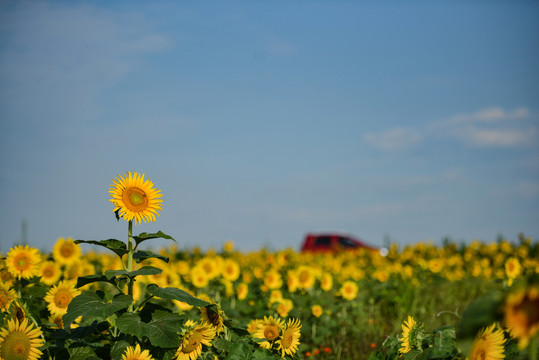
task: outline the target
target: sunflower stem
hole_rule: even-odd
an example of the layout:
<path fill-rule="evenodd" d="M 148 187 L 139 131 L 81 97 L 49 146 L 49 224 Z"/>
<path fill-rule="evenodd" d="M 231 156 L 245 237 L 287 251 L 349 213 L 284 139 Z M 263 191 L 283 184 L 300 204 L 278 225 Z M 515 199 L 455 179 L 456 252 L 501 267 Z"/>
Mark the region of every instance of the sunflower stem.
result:
<path fill-rule="evenodd" d="M 529 347 L 530 355 L 530 360 L 537 360 L 537 349 L 538 347 L 537 340 L 539 337 L 538 335 L 536 335 L 531 339 Z"/>
<path fill-rule="evenodd" d="M 132 226 L 132 221 L 131 219 L 128 223 L 128 250 L 127 267 L 129 268 L 126 270 L 130 272 L 133 271 L 133 252 L 134 254 L 133 241 L 132 231 L 133 225 Z M 133 278 L 129 278 L 128 289 L 128 295 L 132 297 L 133 297 L 133 284 L 134 280 Z M 133 304 L 131 304 L 129 308 L 129 312 L 133 311 Z"/>

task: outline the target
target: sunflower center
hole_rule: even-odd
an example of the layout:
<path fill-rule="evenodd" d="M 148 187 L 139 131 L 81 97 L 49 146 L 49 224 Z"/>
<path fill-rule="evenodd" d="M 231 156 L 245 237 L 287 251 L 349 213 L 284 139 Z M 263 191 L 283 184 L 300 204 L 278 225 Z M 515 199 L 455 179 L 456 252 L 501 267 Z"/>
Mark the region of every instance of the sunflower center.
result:
<path fill-rule="evenodd" d="M 182 346 L 182 352 L 185 353 L 190 353 L 197 349 L 200 345 L 201 344 L 202 336 L 199 332 L 195 331 L 193 331 L 184 338 Z"/>
<path fill-rule="evenodd" d="M 279 335 L 279 331 L 277 327 L 273 325 L 268 325 L 270 326 L 266 326 L 264 330 L 264 337 L 269 340 L 271 341 L 275 339 Z"/>
<path fill-rule="evenodd" d="M 218 326 L 220 318 L 219 319 L 219 314 L 213 311 L 209 310 L 210 311 L 207 311 L 208 318 L 213 326 Z"/>
<path fill-rule="evenodd" d="M 20 331 L 14 331 L 9 333 L 1 345 L 1 351 L 0 349 L 1 358 L 5 359 L 22 360 L 27 359 L 29 355 L 31 347 L 31 340 L 27 335 Z"/>
<path fill-rule="evenodd" d="M 15 260 L 17 270 L 23 271 L 21 270 L 27 270 L 30 266 L 31 263 L 30 263 L 29 259 L 24 256 L 17 258 L 16 261 Z"/>
<path fill-rule="evenodd" d="M 143 211 L 147 208 L 148 203 L 148 199 L 144 191 L 136 187 L 130 187 L 123 192 L 123 201 L 128 209 L 134 212 L 138 212 Z"/>
<path fill-rule="evenodd" d="M 43 270 L 43 275 L 46 279 L 47 278 L 54 276 L 54 270 L 51 268 L 47 268 Z"/>
<path fill-rule="evenodd" d="M 74 252 L 72 246 L 66 244 L 61 247 L 61 251 L 60 251 L 62 256 L 66 258 L 68 258 L 72 256 Z"/>
<path fill-rule="evenodd" d="M 72 295 L 67 292 L 59 292 L 55 295 L 54 300 L 55 298 L 55 304 L 60 308 L 67 308 L 72 298 L 71 296 Z"/>
<path fill-rule="evenodd" d="M 302 271 L 300 275 L 300 281 L 303 283 L 305 283 L 309 281 L 310 279 L 310 274 L 306 271 Z"/>

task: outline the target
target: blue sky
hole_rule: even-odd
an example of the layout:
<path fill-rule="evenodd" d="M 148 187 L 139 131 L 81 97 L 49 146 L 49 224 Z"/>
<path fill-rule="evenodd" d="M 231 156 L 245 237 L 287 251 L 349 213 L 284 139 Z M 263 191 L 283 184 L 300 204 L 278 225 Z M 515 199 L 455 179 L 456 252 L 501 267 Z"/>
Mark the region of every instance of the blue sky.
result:
<path fill-rule="evenodd" d="M 305 232 L 323 230 L 347 231 L 374 245 L 384 245 L 384 237 L 403 245 L 427 240 L 438 243 L 446 236 L 456 241 L 494 241 L 500 234 L 514 241 L 520 231 L 536 239 L 539 235 L 539 2 L 451 1 L 426 2 L 278 1 L 187 2 L 165 1 L 2 1 L 0 9 L 0 252 L 21 240 L 21 223 L 26 222 L 28 244 L 48 251 L 59 236 L 86 239 L 126 238 L 127 223 L 115 221 L 107 191 L 114 177 L 126 171 L 144 172 L 163 193 L 163 210 L 157 222 L 135 226 L 135 233 L 161 230 L 177 239 L 179 246 L 219 247 L 229 238 L 242 250 L 298 248 Z"/>

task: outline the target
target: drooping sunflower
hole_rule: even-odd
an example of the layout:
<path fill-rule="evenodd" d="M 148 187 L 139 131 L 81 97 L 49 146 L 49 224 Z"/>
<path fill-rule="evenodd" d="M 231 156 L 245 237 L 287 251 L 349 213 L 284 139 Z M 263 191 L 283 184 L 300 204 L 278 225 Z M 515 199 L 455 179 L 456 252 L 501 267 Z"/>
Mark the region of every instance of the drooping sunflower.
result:
<path fill-rule="evenodd" d="M 205 306 L 200 308 L 200 315 L 202 320 L 210 324 L 216 331 L 216 335 L 222 332 L 224 328 L 224 313 L 220 306 L 212 301 L 212 305 Z"/>
<path fill-rule="evenodd" d="M 301 334 L 300 330 L 302 326 L 301 325 L 299 319 L 290 319 L 283 329 L 280 339 L 275 342 L 278 346 L 276 350 L 281 351 L 281 357 L 284 357 L 286 355 L 291 355 L 295 354 L 297 350 L 300 343 L 299 341 Z"/>
<path fill-rule="evenodd" d="M 71 265 L 75 263 L 80 260 L 81 253 L 81 249 L 79 245 L 75 243 L 71 237 L 66 238 L 60 237 L 56 242 L 52 249 L 52 253 L 54 260 L 60 264 L 67 265 Z"/>
<path fill-rule="evenodd" d="M 153 182 L 144 179 L 145 174 L 127 172 L 127 174 L 118 175 L 116 179 L 112 179 L 114 184 L 110 187 L 109 192 L 112 198 L 110 200 L 114 205 L 114 212 L 118 211 L 118 215 L 127 221 L 133 221 L 135 225 L 140 224 L 142 220 L 146 223 L 151 221 L 155 221 L 155 215 L 159 216 L 159 212 L 161 209 L 162 203 L 160 190 L 153 187 Z"/>
<path fill-rule="evenodd" d="M 506 299 L 504 313 L 505 323 L 510 330 L 512 335 L 518 339 L 518 347 L 523 350 L 528 344 L 530 339 L 538 333 L 539 329 L 539 287 L 533 286 L 526 289 L 520 289 L 509 294 Z"/>
<path fill-rule="evenodd" d="M 150 355 L 149 350 L 142 350 L 139 344 L 135 344 L 137 345 L 135 347 L 131 346 L 128 346 L 125 351 L 121 359 L 124 360 L 153 360 L 153 357 Z"/>
<path fill-rule="evenodd" d="M 403 354 L 409 352 L 415 345 L 416 341 L 417 333 L 419 329 L 419 325 L 416 322 L 413 317 L 409 315 L 407 319 L 403 322 L 402 326 L 402 337 L 400 338 L 401 344 L 401 348 L 398 350 Z"/>
<path fill-rule="evenodd" d="M 42 353 L 39 348 L 44 345 L 44 340 L 41 338 L 42 332 L 40 328 L 28 323 L 28 319 L 25 318 L 21 323 L 16 319 L 12 319 L 8 320 L 7 328 L 0 329 L 0 359 L 29 360 L 37 360 L 41 357 Z"/>
<path fill-rule="evenodd" d="M 39 263 L 41 260 L 38 249 L 27 246 L 18 245 L 13 248 L 11 248 L 7 254 L 6 261 L 6 267 L 13 277 L 19 278 L 29 279 L 38 273 L 39 267 Z"/>
<path fill-rule="evenodd" d="M 195 360 L 202 354 L 202 345 L 211 346 L 211 342 L 216 335 L 215 328 L 208 323 L 204 321 L 189 331 L 183 336 L 181 344 L 174 355 L 176 360 Z"/>
<path fill-rule="evenodd" d="M 51 314 L 60 314 L 62 315 L 66 313 L 69 304 L 73 298 L 80 294 L 80 290 L 75 288 L 75 281 L 64 280 L 59 283 L 49 290 L 47 294 L 44 299 L 48 304 L 48 308 Z"/>
<path fill-rule="evenodd" d="M 502 330 L 496 328 L 496 324 L 494 324 L 480 330 L 474 341 L 470 355 L 466 360 L 497 360 L 505 358 L 504 347 L 505 338 Z"/>
<path fill-rule="evenodd" d="M 11 304 L 11 303 L 17 299 L 17 295 L 15 291 L 7 284 L 0 282 L 0 309 L 3 313 L 8 311 Z"/>
<path fill-rule="evenodd" d="M 53 261 L 44 261 L 41 265 L 39 272 L 39 281 L 47 285 L 51 286 L 57 283 L 61 277 L 62 273 L 61 269 L 57 263 Z"/>
<path fill-rule="evenodd" d="M 356 283 L 354 281 L 348 280 L 346 281 L 345 281 L 341 287 L 339 292 L 341 296 L 345 299 L 350 301 L 355 299 L 357 295 L 358 291 L 358 287 Z"/>

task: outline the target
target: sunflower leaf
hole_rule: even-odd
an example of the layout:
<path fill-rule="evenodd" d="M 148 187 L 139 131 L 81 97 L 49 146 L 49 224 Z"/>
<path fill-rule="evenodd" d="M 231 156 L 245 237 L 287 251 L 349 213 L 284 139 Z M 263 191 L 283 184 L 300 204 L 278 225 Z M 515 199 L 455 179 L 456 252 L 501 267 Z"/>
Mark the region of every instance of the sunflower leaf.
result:
<path fill-rule="evenodd" d="M 133 301 L 132 297 L 128 295 L 119 295 L 113 298 L 111 302 L 106 302 L 94 292 L 90 291 L 85 291 L 80 294 L 71 300 L 67 312 L 63 317 L 64 329 L 68 329 L 73 321 L 80 316 L 83 316 L 87 321 L 99 319 L 105 319 L 120 310 L 127 308 Z"/>
<path fill-rule="evenodd" d="M 139 263 L 144 260 L 151 258 L 156 258 L 168 263 L 169 262 L 169 258 L 155 253 L 151 251 L 145 250 L 137 250 L 133 255 L 133 259 L 138 263 Z"/>
<path fill-rule="evenodd" d="M 141 340 L 144 334 L 143 329 L 143 325 L 145 325 L 138 314 L 130 312 L 126 312 L 119 317 L 116 322 L 116 325 L 121 332 L 129 335 L 133 335 L 137 337 Z"/>
<path fill-rule="evenodd" d="M 128 253 L 127 247 L 125 243 L 119 240 L 115 239 L 109 239 L 107 240 L 96 241 L 94 240 L 75 240 L 74 242 L 77 244 L 83 243 L 101 246 L 105 247 L 117 254 L 121 259 L 124 255 Z"/>
<path fill-rule="evenodd" d="M 101 281 L 106 282 L 113 284 L 116 284 L 105 276 L 103 275 L 94 274 L 96 275 L 90 275 L 79 277 L 78 276 L 77 282 L 75 288 L 79 288 L 85 285 L 92 283 Z"/>
<path fill-rule="evenodd" d="M 105 277 L 110 280 L 111 279 L 115 277 L 115 276 L 124 275 L 128 276 L 129 278 L 133 278 L 139 275 L 156 275 L 162 272 L 162 271 L 163 270 L 153 266 L 144 266 L 140 268 L 140 269 L 132 271 L 122 270 L 109 270 L 105 271 Z"/>
<path fill-rule="evenodd" d="M 182 325 L 182 317 L 178 314 L 172 313 L 165 311 L 155 311 L 152 316 L 152 320 L 148 324 L 141 323 L 144 334 L 149 339 L 151 344 L 159 347 L 166 348 L 179 347 L 181 343 L 178 332 Z"/>
<path fill-rule="evenodd" d="M 198 307 L 202 307 L 211 304 L 191 295 L 187 292 L 183 290 L 171 287 L 161 288 L 155 284 L 151 284 L 147 286 L 146 290 L 150 293 L 155 296 L 163 299 L 176 300 L 187 303 L 187 304 Z"/>
<path fill-rule="evenodd" d="M 158 233 L 147 233 L 145 232 L 141 233 L 137 236 L 132 236 L 135 241 L 137 246 L 142 242 L 148 240 L 158 238 L 162 238 L 172 240 L 176 243 L 176 240 L 170 236 L 166 234 L 161 231 L 156 232 Z"/>

